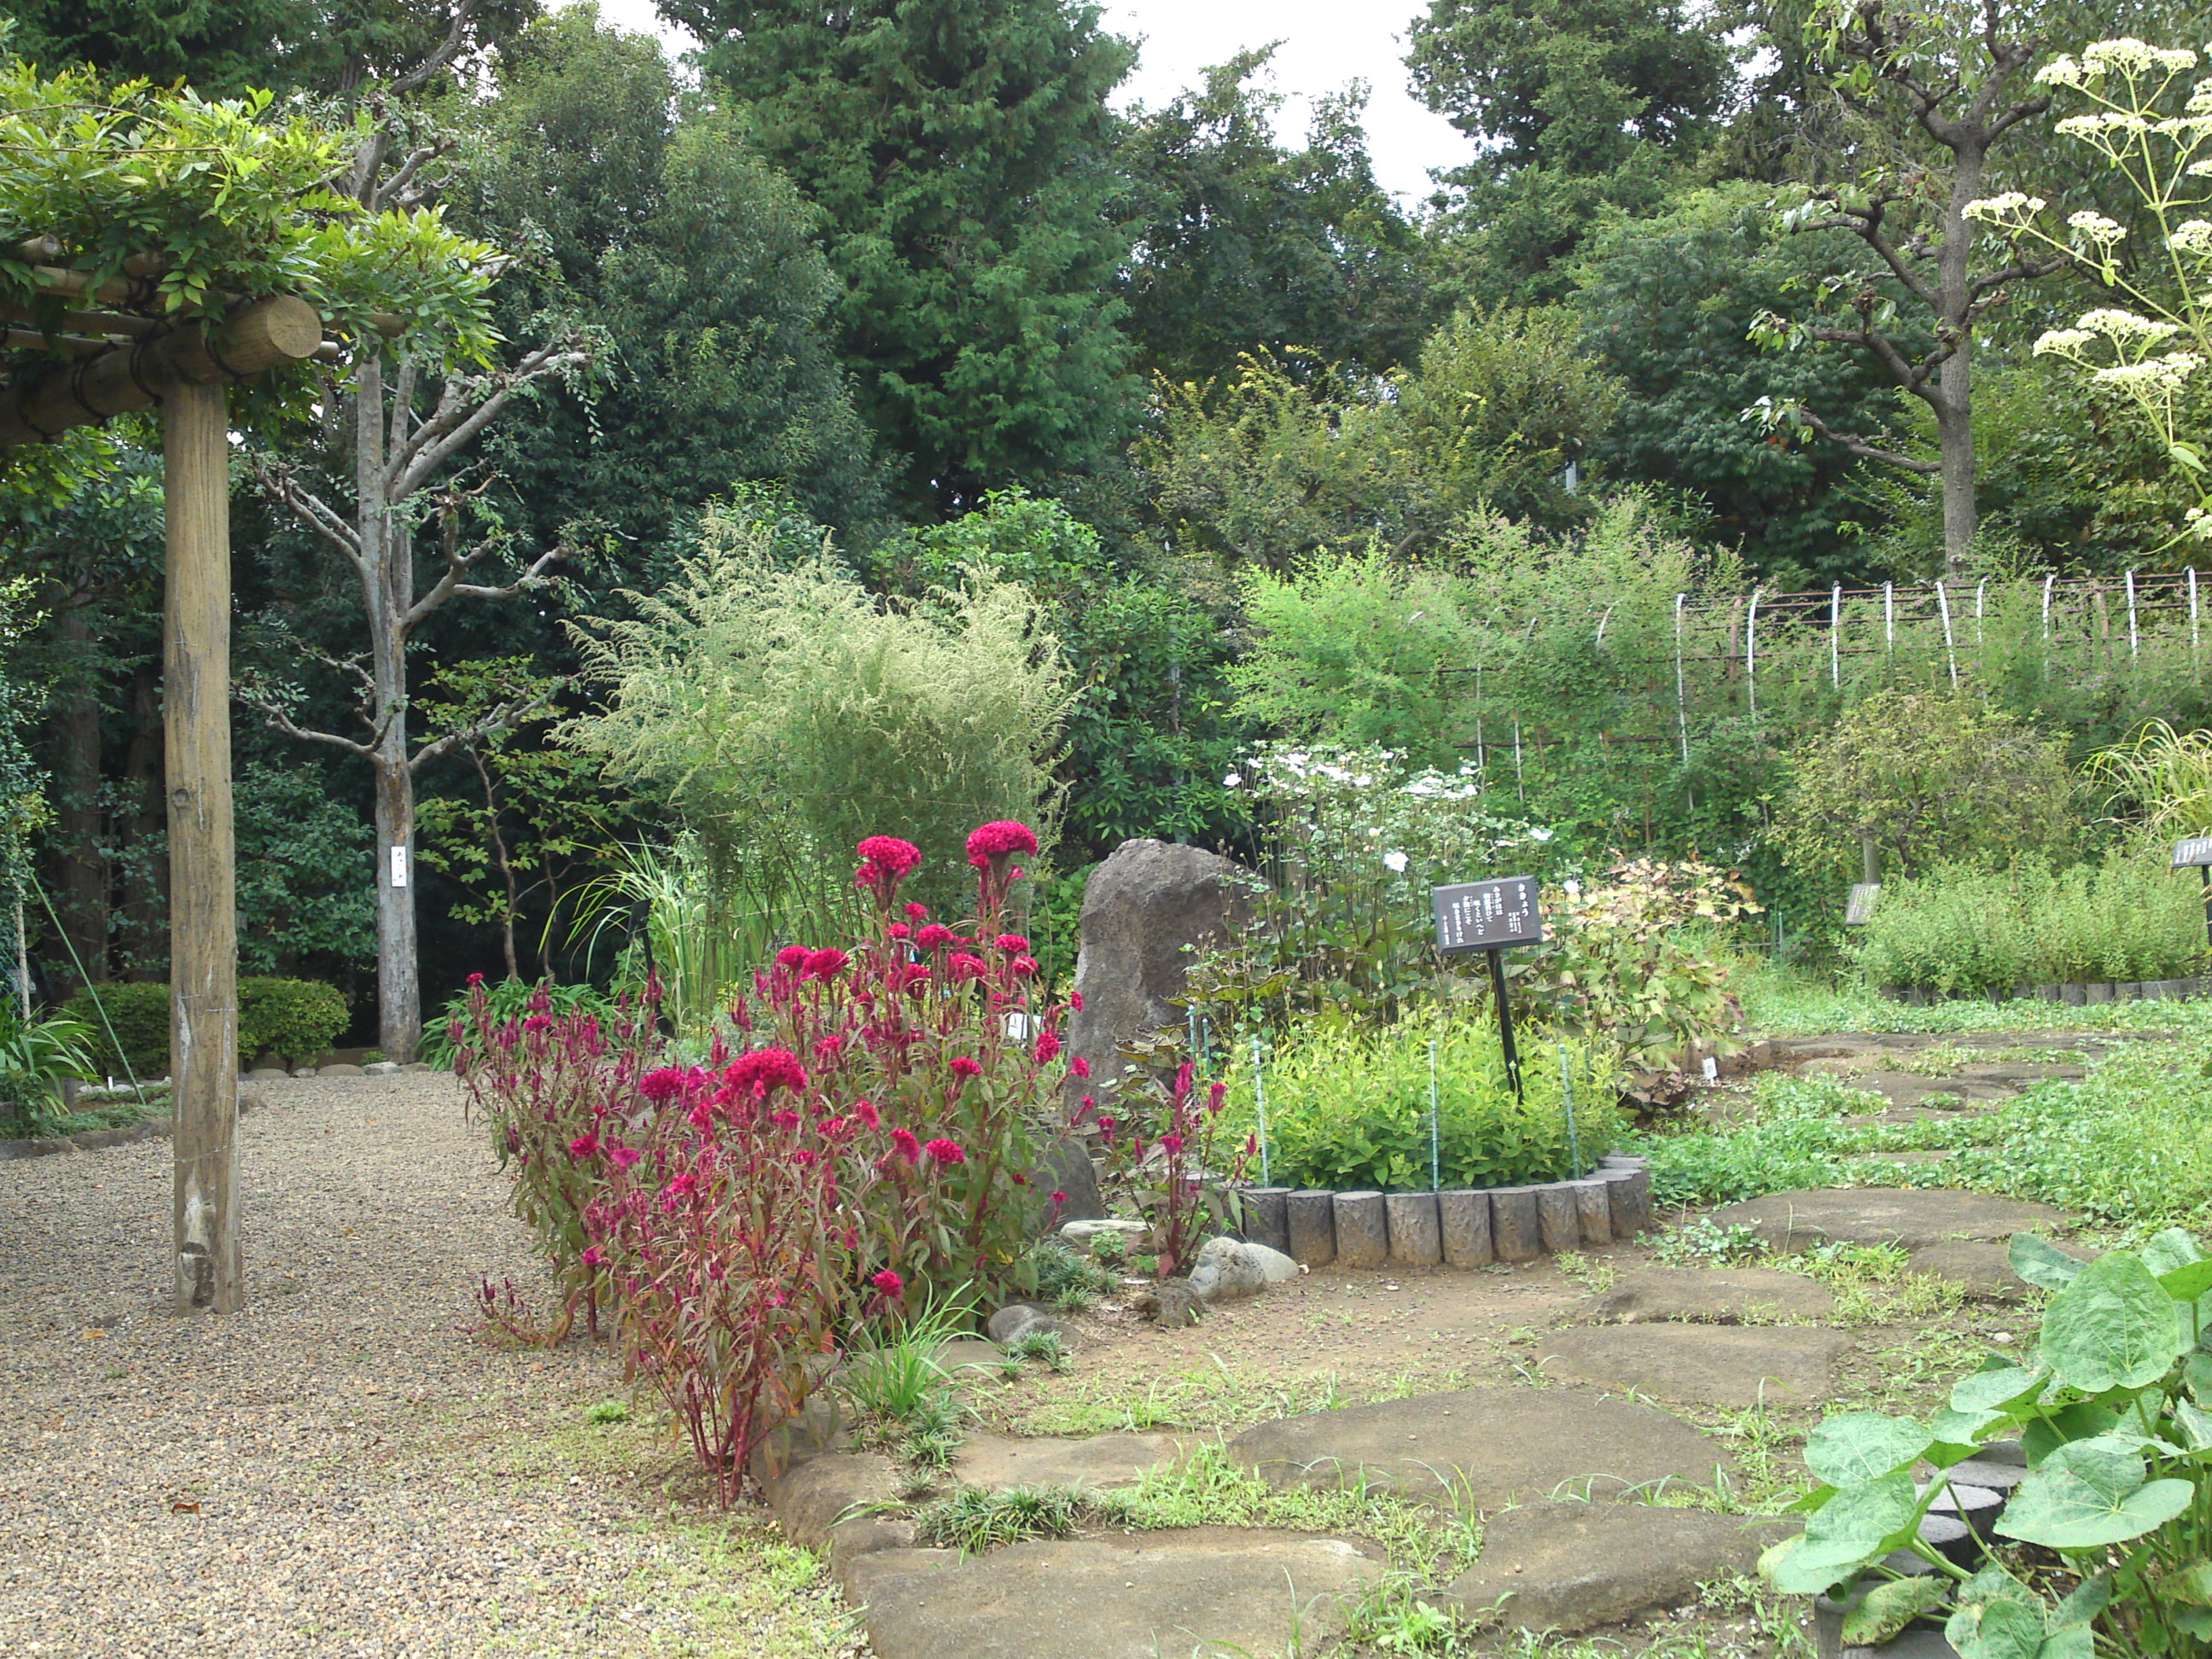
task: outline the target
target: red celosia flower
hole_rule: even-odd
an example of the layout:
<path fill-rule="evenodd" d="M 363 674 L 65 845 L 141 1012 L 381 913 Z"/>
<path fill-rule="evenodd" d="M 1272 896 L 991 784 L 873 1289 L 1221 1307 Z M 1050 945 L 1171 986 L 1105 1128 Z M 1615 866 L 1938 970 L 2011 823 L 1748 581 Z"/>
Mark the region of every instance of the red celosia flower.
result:
<path fill-rule="evenodd" d="M 952 1059 L 950 1063 L 950 1069 L 957 1077 L 971 1078 L 979 1075 L 981 1069 L 980 1063 L 971 1057 L 962 1056 Z"/>
<path fill-rule="evenodd" d="M 1035 855 L 1039 847 L 1035 835 L 1027 826 L 1013 821 L 996 821 L 981 826 L 968 836 L 966 845 L 969 864 L 980 870 L 1014 853 Z"/>
<path fill-rule="evenodd" d="M 886 931 L 889 937 L 896 940 L 905 941 L 912 936 L 912 929 L 907 922 L 896 922 L 890 925 Z"/>
<path fill-rule="evenodd" d="M 1067 1201 L 1067 1194 L 1063 1191 L 1055 1191 L 1051 1195 L 1051 1201 L 1055 1206 L 1064 1206 Z"/>
<path fill-rule="evenodd" d="M 882 904 L 887 908 L 898 884 L 921 863 L 921 851 L 911 843 L 893 836 L 876 836 L 862 839 L 856 848 L 862 861 L 855 874 L 854 885 L 875 892 Z"/>
<path fill-rule="evenodd" d="M 1087 1060 L 1079 1054 L 1072 1058 L 1070 1063 L 1070 1073 L 1079 1079 L 1087 1079 L 1091 1074 L 1091 1068 Z"/>
<path fill-rule="evenodd" d="M 945 1165 L 960 1165 L 965 1163 L 965 1153 L 957 1144 L 949 1139 L 938 1139 L 928 1141 L 923 1150 L 933 1160 Z"/>
<path fill-rule="evenodd" d="M 922 927 L 915 936 L 915 942 L 922 949 L 933 951 L 942 948 L 951 941 L 954 936 L 951 929 L 940 924 L 933 923 Z"/>
<path fill-rule="evenodd" d="M 467 986 L 471 989 L 480 987 L 485 983 L 485 975 L 479 972 L 471 974 L 466 980 Z"/>
<path fill-rule="evenodd" d="M 895 1297 L 902 1294 L 905 1284 L 900 1274 L 889 1269 L 884 1269 L 872 1275 L 870 1283 L 885 1295 Z"/>
<path fill-rule="evenodd" d="M 1009 966 L 1009 972 L 1017 978 L 1026 978 L 1035 975 L 1038 970 L 1038 965 L 1033 958 L 1025 955 L 1017 957 Z"/>
<path fill-rule="evenodd" d="M 599 1143 L 595 1133 L 588 1132 L 568 1143 L 568 1150 L 572 1158 L 580 1160 L 592 1155 L 599 1149 Z"/>
<path fill-rule="evenodd" d="M 853 1110 L 871 1130 L 880 1128 L 880 1118 L 876 1108 L 867 1099 L 856 1100 Z"/>
<path fill-rule="evenodd" d="M 806 946 L 794 945 L 784 947 L 778 951 L 775 959 L 779 965 L 790 969 L 802 969 L 811 953 Z"/>
<path fill-rule="evenodd" d="M 955 953 L 950 957 L 947 966 L 951 977 L 957 981 L 975 980 L 983 977 L 988 971 L 987 965 L 981 958 L 963 953 Z"/>
<path fill-rule="evenodd" d="M 891 1132 L 894 1146 L 899 1156 L 910 1164 L 915 1163 L 921 1149 L 917 1138 L 905 1128 L 894 1128 Z"/>
<path fill-rule="evenodd" d="M 848 959 L 846 953 L 842 951 L 832 948 L 814 951 L 807 956 L 802 971 L 802 977 L 827 981 L 833 978 L 846 967 Z"/>
<path fill-rule="evenodd" d="M 1012 1178 L 1015 1184 L 1024 1186 L 1028 1186 L 1028 1176 L 1018 1172 L 1012 1174 Z"/>
<path fill-rule="evenodd" d="M 762 1097 L 780 1087 L 802 1092 L 808 1085 L 808 1075 L 796 1057 L 785 1049 L 771 1048 L 747 1051 L 738 1056 L 725 1072 L 725 1081 L 741 1094 L 750 1093 Z"/>
<path fill-rule="evenodd" d="M 1102 1115 L 1097 1120 L 1102 1130 L 1110 1132 L 1117 1127 L 1118 1119 L 1109 1116 Z"/>
<path fill-rule="evenodd" d="M 994 942 L 997 949 L 1014 954 L 1026 953 L 1030 948 L 1030 941 L 1024 936 L 1012 933 L 1005 933 L 998 936 Z"/>
<path fill-rule="evenodd" d="M 635 1147 L 620 1146 L 609 1149 L 608 1158 L 616 1168 L 626 1169 L 636 1164 L 641 1157 L 641 1152 Z"/>
<path fill-rule="evenodd" d="M 1073 1012 L 1080 1012 L 1084 1008 L 1084 999 L 1080 992 L 1074 992 L 1070 994 L 1069 1005 Z"/>
<path fill-rule="evenodd" d="M 522 1023 L 522 1029 L 526 1031 L 541 1031 L 550 1029 L 554 1023 L 549 1015 L 542 1013 L 532 1013 Z"/>
<path fill-rule="evenodd" d="M 1182 1151 L 1184 1144 L 1183 1139 L 1179 1135 L 1170 1133 L 1160 1137 L 1158 1144 L 1165 1151 L 1171 1155 L 1178 1153 Z"/>
<path fill-rule="evenodd" d="M 1223 1109 L 1226 1092 L 1226 1084 L 1217 1080 L 1210 1086 L 1207 1107 L 1209 1113 L 1218 1114 Z"/>
<path fill-rule="evenodd" d="M 779 1127 L 787 1131 L 797 1127 L 800 1121 L 799 1114 L 787 1110 L 772 1114 L 772 1121 Z"/>
<path fill-rule="evenodd" d="M 1048 1064 L 1057 1057 L 1061 1050 L 1061 1040 L 1054 1031 L 1048 1029 L 1040 1031 L 1033 1052 L 1033 1058 L 1036 1064 L 1042 1066 Z"/>
<path fill-rule="evenodd" d="M 581 1260 L 583 1264 L 588 1267 L 596 1267 L 603 1264 L 605 1260 L 605 1252 L 598 1246 L 590 1246 L 582 1252 Z"/>
<path fill-rule="evenodd" d="M 645 1074 L 640 1080 L 639 1091 L 648 1101 L 656 1105 L 665 1104 L 682 1091 L 687 1076 L 682 1068 L 671 1066 L 660 1068 Z"/>
<path fill-rule="evenodd" d="M 903 908 L 909 921 L 917 924 L 923 922 L 927 920 L 928 914 L 927 907 L 917 902 L 908 902 Z"/>

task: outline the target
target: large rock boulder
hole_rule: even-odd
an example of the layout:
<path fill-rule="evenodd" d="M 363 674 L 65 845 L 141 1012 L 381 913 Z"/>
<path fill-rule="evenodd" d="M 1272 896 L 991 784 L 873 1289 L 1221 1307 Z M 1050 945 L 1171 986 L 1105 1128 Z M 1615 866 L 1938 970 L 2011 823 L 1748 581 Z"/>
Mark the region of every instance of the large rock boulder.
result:
<path fill-rule="evenodd" d="M 1126 1067 L 1117 1051 L 1121 1044 L 1147 1032 L 1181 1023 L 1182 1015 L 1169 1000 L 1183 994 L 1192 948 L 1226 943 L 1248 917 L 1249 874 L 1232 860 L 1199 848 L 1143 839 L 1125 842 L 1091 874 L 1085 884 L 1074 987 L 1084 1005 L 1068 1018 L 1066 1046 L 1093 1068 L 1088 1084 L 1070 1077 L 1067 1104 L 1073 1109 L 1083 1095 L 1119 1078 Z"/>

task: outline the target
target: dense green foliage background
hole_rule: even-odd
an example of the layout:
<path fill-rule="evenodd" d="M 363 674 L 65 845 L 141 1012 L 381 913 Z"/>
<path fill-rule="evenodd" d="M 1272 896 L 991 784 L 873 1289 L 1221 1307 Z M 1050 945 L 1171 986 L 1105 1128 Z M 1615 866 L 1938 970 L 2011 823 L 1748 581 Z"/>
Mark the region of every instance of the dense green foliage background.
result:
<path fill-rule="evenodd" d="M 1714 19 L 1660 0 L 1432 0 L 1411 21 L 1408 83 L 1468 140 L 1425 200 L 1395 198 L 1373 177 L 1358 88 L 1279 88 L 1262 40 L 1158 107 L 1113 105 L 1137 49 L 1075 0 L 662 0 L 702 48 L 687 64 L 580 6 L 500 0 L 465 16 L 418 0 L 22 3 L 9 7 L 11 48 L 49 70 L 80 63 L 223 95 L 267 86 L 336 125 L 366 111 L 434 149 L 422 200 L 507 257 L 492 296 L 504 363 L 540 339 L 587 339 L 591 372 L 535 385 L 448 465 L 473 537 L 518 558 L 565 540 L 561 581 L 517 603 L 454 606 L 426 629 L 414 692 L 429 730 L 459 730 L 490 684 L 547 687 L 548 706 L 515 731 L 461 746 L 423 774 L 423 978 L 434 1004 L 476 969 L 605 976 L 629 925 L 617 906 L 578 923 L 592 879 L 702 840 L 709 789 L 679 759 L 610 770 L 574 743 L 614 690 L 587 674 L 581 641 L 634 624 L 733 535 L 769 583 L 835 552 L 854 639 L 950 627 L 963 584 L 1018 586 L 1035 655 L 1064 679 L 1009 752 L 1048 780 L 1024 810 L 1059 831 L 1035 906 L 1041 953 L 1065 955 L 1077 873 L 1131 836 L 1192 839 L 1257 856 L 1251 800 L 1225 781 L 1266 738 L 1389 747 L 1408 769 L 1468 767 L 1500 821 L 1548 827 L 1560 867 L 1620 851 L 1713 856 L 1747 871 L 1785 935 L 1829 914 L 1834 881 L 1785 866 L 1767 833 L 1802 747 L 1865 696 L 1964 678 L 2077 760 L 2155 714 L 2189 722 L 2205 712 L 2197 646 L 2170 607 L 2141 649 L 2114 644 L 2121 572 L 2174 562 L 2180 491 L 2125 410 L 2029 350 L 2037 332 L 2095 299 L 2075 274 L 2020 285 L 1976 336 L 1981 501 L 1973 635 L 1946 651 L 1916 611 L 1909 648 L 1826 664 L 1820 617 L 1761 617 L 1757 672 L 1745 671 L 1748 593 L 1920 581 L 1947 571 L 1935 484 L 1745 413 L 1765 398 L 1927 459 L 1936 436 L 1869 355 L 1839 346 L 1777 354 L 1751 338 L 1762 313 L 1806 319 L 1867 251 L 1845 231 L 1790 228 L 1806 189 L 1929 152 L 1832 79 L 1839 62 L 1805 8 L 1754 0 Z M 55 912 L 31 908 L 33 976 L 57 1000 L 80 979 L 166 973 L 158 636 L 159 478 L 143 431 L 125 425 L 20 475 L 0 514 L 0 567 L 23 617 L 3 665 L 23 704 L 21 834 Z M 374 975 L 367 775 L 240 713 L 242 948 L 252 969 L 327 978 L 361 1007 Z M 293 687 L 301 724 L 343 729 L 362 623 L 356 577 L 240 472 L 235 505 L 240 671 Z M 1989 183 L 2124 214 L 2125 202 L 2051 134 L 2053 111 L 2008 137 Z M 864 744 L 817 780 L 807 858 L 873 813 L 930 818 L 914 779 L 873 789 Z M 2035 0 L 2002 16 L 2054 54 L 2118 29 L 2111 16 Z M 2033 608 L 2043 574 L 2112 584 L 2072 636 L 2048 645 Z M 799 763 L 788 728 L 754 714 L 729 741 L 760 782 Z M 330 469 L 326 439 L 307 424 L 264 441 L 274 464 Z M 1285 90 L 1317 94 L 1304 134 L 1281 130 Z M 950 737 L 930 751 L 955 773 L 991 745 Z M 2181 21 L 2146 4 L 2121 21 L 2161 40 Z M 811 703 L 820 759 L 844 704 Z"/>

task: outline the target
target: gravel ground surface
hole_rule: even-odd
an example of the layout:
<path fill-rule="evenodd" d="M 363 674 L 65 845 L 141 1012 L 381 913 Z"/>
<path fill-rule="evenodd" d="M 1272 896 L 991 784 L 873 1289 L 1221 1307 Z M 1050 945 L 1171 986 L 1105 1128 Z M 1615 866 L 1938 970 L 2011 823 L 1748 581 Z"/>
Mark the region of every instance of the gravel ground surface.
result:
<path fill-rule="evenodd" d="M 0 1655 L 427 1656 L 492 1654 L 840 1656 L 864 1652 L 813 1559 L 775 1540 L 754 1516 L 722 1517 L 704 1506 L 663 1413 L 642 1400 L 631 1422 L 592 1424 L 592 1405 L 628 1395 L 605 1348 L 575 1338 L 552 1352 L 500 1351 L 469 1332 L 482 1277 L 534 1291 L 541 1284 L 477 1127 L 465 1123 L 451 1077 L 421 1075 L 258 1083 L 264 1105 L 240 1122 L 246 1310 L 224 1319 L 168 1311 L 169 1142 L 0 1164 L 0 1255 L 11 1292 L 0 1304 Z"/>

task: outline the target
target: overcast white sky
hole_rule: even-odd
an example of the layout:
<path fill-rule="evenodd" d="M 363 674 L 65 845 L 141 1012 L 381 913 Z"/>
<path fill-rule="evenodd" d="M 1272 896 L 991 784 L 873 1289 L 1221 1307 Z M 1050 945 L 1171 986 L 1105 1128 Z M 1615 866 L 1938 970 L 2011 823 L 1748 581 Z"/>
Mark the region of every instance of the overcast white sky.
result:
<path fill-rule="evenodd" d="M 1401 37 L 1413 17 L 1426 9 L 1416 0 L 1385 0 L 1373 9 L 1342 0 L 1107 0 L 1108 27 L 1141 41 L 1139 63 L 1121 97 L 1157 106 L 1197 81 L 1203 68 L 1273 39 L 1283 42 L 1274 59 L 1276 89 L 1293 95 L 1279 116 L 1285 139 L 1302 137 L 1307 120 L 1306 97 L 1337 90 L 1353 79 L 1365 79 L 1372 90 L 1366 119 L 1376 173 L 1386 188 L 1417 198 L 1429 190 L 1428 170 L 1457 166 L 1470 152 L 1470 143 L 1407 92 Z M 649 0 L 600 0 L 601 16 L 627 29 L 659 33 L 678 51 L 694 43 L 661 27 Z"/>

